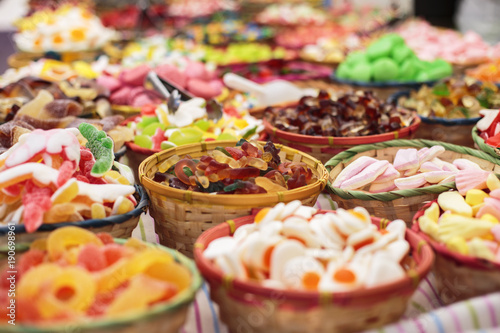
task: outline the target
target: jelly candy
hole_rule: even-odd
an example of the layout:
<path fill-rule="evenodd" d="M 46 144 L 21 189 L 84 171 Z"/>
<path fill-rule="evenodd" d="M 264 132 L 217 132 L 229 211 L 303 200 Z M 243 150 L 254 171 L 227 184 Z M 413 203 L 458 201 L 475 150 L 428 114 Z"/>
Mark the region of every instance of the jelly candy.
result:
<path fill-rule="evenodd" d="M 287 182 L 287 186 L 289 190 L 304 186 L 307 184 L 306 181 L 306 177 L 305 175 L 300 173 L 300 171 L 296 170 L 293 174 L 291 178 L 289 178 Z"/>
<path fill-rule="evenodd" d="M 242 150 L 237 148 L 231 147 L 226 147 L 225 150 L 231 155 L 233 159 L 238 160 L 244 156 L 246 156 L 244 151 Z"/>
<path fill-rule="evenodd" d="M 245 152 L 247 156 L 254 157 L 261 157 L 262 153 L 262 152 L 258 150 L 258 148 L 248 142 L 244 142 L 241 147 L 244 152 Z"/>
<path fill-rule="evenodd" d="M 189 176 L 193 175 L 196 171 L 196 165 L 191 159 L 187 159 L 186 158 L 179 160 L 175 165 L 175 174 L 178 178 L 180 180 L 184 183 L 188 185 L 192 185 L 189 179 Z M 190 175 L 187 175 L 185 170 L 183 169 L 186 168 L 190 171 Z"/>
<path fill-rule="evenodd" d="M 92 232 L 76 227 L 70 226 L 52 231 L 47 239 L 47 248 L 48 254 L 50 259 L 54 260 L 59 258 L 68 248 L 83 244 L 94 244 L 99 246 L 103 245 L 102 241 Z"/>
<path fill-rule="evenodd" d="M 98 271 L 104 269 L 107 265 L 106 258 L 103 252 L 102 253 L 102 248 L 92 243 L 82 246 L 79 252 L 77 261 L 78 265 L 82 266 L 91 272 Z"/>
<path fill-rule="evenodd" d="M 113 162 L 114 158 L 113 147 L 113 141 L 108 137 L 104 131 L 98 131 L 95 127 L 91 125 L 86 123 L 82 123 L 79 127 L 80 132 L 87 140 L 86 148 L 89 148 L 96 160 L 92 168 L 91 173 L 92 177 L 99 177 L 101 176 L 111 169 Z"/>
<path fill-rule="evenodd" d="M 227 169 L 220 170 L 217 174 L 220 180 L 221 179 L 227 178 L 234 179 L 246 179 L 252 177 L 256 177 L 260 175 L 260 170 L 252 167 L 243 167 L 245 168 Z"/>
<path fill-rule="evenodd" d="M 46 187 L 39 187 L 31 181 L 26 181 L 25 192 L 23 196 L 22 200 L 24 208 L 23 216 L 27 232 L 33 232 L 38 229 L 43 222 L 43 217 L 44 213 L 50 209 L 52 205 L 51 198 L 52 192 L 50 188 Z"/>
<path fill-rule="evenodd" d="M 170 169 L 173 166 L 180 160 L 180 157 L 178 155 L 174 155 L 167 159 L 159 165 L 158 170 L 163 173 Z"/>
<path fill-rule="evenodd" d="M 157 128 L 154 134 L 151 138 L 152 144 L 152 149 L 155 150 L 159 150 L 164 139 L 164 132 L 161 128 Z"/>
<path fill-rule="evenodd" d="M 267 193 L 282 192 L 287 190 L 287 188 L 280 185 L 265 177 L 258 177 L 256 178 L 255 179 L 255 184 L 261 187 L 266 190 Z"/>

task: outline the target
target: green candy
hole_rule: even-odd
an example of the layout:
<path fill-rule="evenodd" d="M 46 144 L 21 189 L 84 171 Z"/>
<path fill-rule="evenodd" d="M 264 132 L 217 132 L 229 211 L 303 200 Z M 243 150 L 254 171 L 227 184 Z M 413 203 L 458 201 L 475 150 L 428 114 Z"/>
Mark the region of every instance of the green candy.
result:
<path fill-rule="evenodd" d="M 403 44 L 393 48 L 391 52 L 391 56 L 393 60 L 400 64 L 409 59 L 414 57 L 414 52 L 407 46 Z"/>
<path fill-rule="evenodd" d="M 162 141 L 160 145 L 161 150 L 166 150 L 172 148 L 177 146 L 173 143 L 168 141 Z"/>
<path fill-rule="evenodd" d="M 96 161 L 93 166 L 91 172 L 91 176 L 96 177 L 101 177 L 112 168 L 114 158 L 113 147 L 114 145 L 112 139 L 108 137 L 105 132 L 99 130 L 92 125 L 87 123 L 81 123 L 78 128 L 83 137 L 87 139 L 86 147 L 90 149 Z"/>
<path fill-rule="evenodd" d="M 168 140 L 178 146 L 180 146 L 186 144 L 201 142 L 203 134 L 199 129 L 195 128 L 182 128 L 177 131 L 173 132 L 170 136 Z"/>
<path fill-rule="evenodd" d="M 346 57 L 345 61 L 340 65 L 345 64 L 349 66 L 353 66 L 361 62 L 368 62 L 368 58 L 366 54 L 364 52 L 358 51 L 356 51 L 351 53 Z"/>
<path fill-rule="evenodd" d="M 193 125 L 199 128 L 203 131 L 207 131 L 210 127 L 210 123 L 209 121 L 204 119 L 199 119 L 201 120 L 196 121 Z"/>
<path fill-rule="evenodd" d="M 430 64 L 430 67 L 428 71 L 429 76 L 431 80 L 438 80 L 445 77 L 452 75 L 453 71 L 452 67 L 449 63 L 442 59 L 438 59 L 436 60 Z"/>
<path fill-rule="evenodd" d="M 222 133 L 217 137 L 216 141 L 229 140 L 238 140 L 238 138 L 233 135 L 229 133 Z"/>
<path fill-rule="evenodd" d="M 398 34 L 394 33 L 389 33 L 391 34 L 387 34 L 380 38 L 380 40 L 386 40 L 390 41 L 393 47 L 399 46 L 400 45 L 404 45 L 406 44 L 404 38 Z"/>
<path fill-rule="evenodd" d="M 373 77 L 375 81 L 389 81 L 396 80 L 399 75 L 399 68 L 397 64 L 392 59 L 388 58 L 381 58 L 374 62 L 372 70 L 373 70 Z"/>
<path fill-rule="evenodd" d="M 156 132 L 157 129 L 160 128 L 164 131 L 165 131 L 166 127 L 165 125 L 158 122 L 159 123 L 154 123 L 150 124 L 143 129 L 142 134 L 144 135 L 153 136 Z"/>
<path fill-rule="evenodd" d="M 421 73 L 420 71 L 416 78 L 416 81 L 419 82 L 429 81 L 432 79 L 426 71 L 422 71 Z"/>
<path fill-rule="evenodd" d="M 142 134 L 140 135 L 136 135 L 134 138 L 134 143 L 139 146 L 143 148 L 150 149 L 152 149 L 152 142 L 151 137 L 147 135 Z"/>
<path fill-rule="evenodd" d="M 407 60 L 406 60 L 401 64 L 399 74 L 400 72 L 399 78 L 400 80 L 405 81 L 415 81 L 417 75 L 419 70 L 418 66 L 415 59 L 409 59 Z"/>
<path fill-rule="evenodd" d="M 158 123 L 159 121 L 157 117 L 155 116 L 143 116 L 141 121 L 136 125 L 138 129 L 143 129 L 149 125 L 153 123 Z"/>
<path fill-rule="evenodd" d="M 379 40 L 373 43 L 367 48 L 366 53 L 367 57 L 371 60 L 381 59 L 382 58 L 389 57 L 391 53 L 393 45 L 390 39 L 379 39 Z"/>
<path fill-rule="evenodd" d="M 370 81 L 372 74 L 372 66 L 369 65 L 371 64 L 365 63 L 358 63 L 358 64 L 354 66 L 350 73 L 350 78 L 357 81 L 367 82 Z"/>
<path fill-rule="evenodd" d="M 350 77 L 350 73 L 351 71 L 348 64 L 346 62 L 342 62 L 338 67 L 335 74 L 337 78 L 342 79 L 349 79 Z"/>

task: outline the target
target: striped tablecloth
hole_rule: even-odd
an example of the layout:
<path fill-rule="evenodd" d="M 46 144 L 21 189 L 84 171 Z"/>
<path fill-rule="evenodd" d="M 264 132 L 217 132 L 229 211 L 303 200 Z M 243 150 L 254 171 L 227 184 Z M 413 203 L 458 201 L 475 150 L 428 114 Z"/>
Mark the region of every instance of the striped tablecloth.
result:
<path fill-rule="evenodd" d="M 500 291 L 486 296 L 479 297 L 444 307 L 436 293 L 434 276 L 431 274 L 422 281 L 412 298 L 404 315 L 399 322 L 374 330 L 366 331 L 372 333 L 376 332 L 383 333 L 454 333 L 463 332 L 500 333 Z M 187 321 L 179 333 L 228 333 L 228 329 L 218 318 L 218 306 L 211 302 L 209 287 L 204 283 L 189 311 Z M 144 215 L 135 231 L 132 236 L 151 242 L 158 242 L 158 238 L 154 232 L 154 226 L 152 218 L 148 215 Z M 325 195 L 321 195 L 316 204 L 316 208 L 329 209 L 334 208 L 334 203 Z"/>

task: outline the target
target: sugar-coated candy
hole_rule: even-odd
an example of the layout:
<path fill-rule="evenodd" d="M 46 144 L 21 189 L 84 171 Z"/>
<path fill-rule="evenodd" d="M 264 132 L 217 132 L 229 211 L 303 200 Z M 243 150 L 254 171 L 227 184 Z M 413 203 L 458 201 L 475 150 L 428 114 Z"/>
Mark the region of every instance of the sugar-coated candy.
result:
<path fill-rule="evenodd" d="M 114 158 L 113 147 L 113 141 L 108 137 L 104 131 L 97 130 L 94 126 L 85 123 L 81 123 L 79 127 L 80 132 L 87 140 L 86 147 L 90 149 L 96 160 L 93 167 L 92 166 L 91 175 L 94 177 L 102 176 L 106 172 L 111 169 L 113 162 Z"/>
<path fill-rule="evenodd" d="M 305 186 L 316 180 L 312 170 L 304 162 L 300 162 L 300 154 L 297 162 L 282 159 L 279 154 L 281 150 L 276 148 L 272 142 L 267 142 L 264 146 L 244 140 L 236 147 L 218 147 L 195 160 L 187 157 L 181 158 L 176 155 L 170 157 L 159 165 L 159 171 L 154 176 L 154 180 L 176 189 L 226 194 L 251 194 L 279 192 Z M 266 155 L 268 161 L 263 160 Z"/>

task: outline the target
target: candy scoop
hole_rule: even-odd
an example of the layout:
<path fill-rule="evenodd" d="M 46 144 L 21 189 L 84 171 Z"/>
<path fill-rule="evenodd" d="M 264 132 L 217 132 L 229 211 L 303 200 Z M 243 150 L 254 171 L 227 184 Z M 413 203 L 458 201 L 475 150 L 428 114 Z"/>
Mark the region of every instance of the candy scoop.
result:
<path fill-rule="evenodd" d="M 261 85 L 233 73 L 228 73 L 223 76 L 223 81 L 226 86 L 233 89 L 241 91 L 255 94 L 257 98 L 258 106 L 268 106 L 286 102 L 297 101 L 304 96 L 312 95 L 316 94 L 314 89 L 301 89 L 286 81 L 282 80 L 275 80 L 266 84 Z"/>

